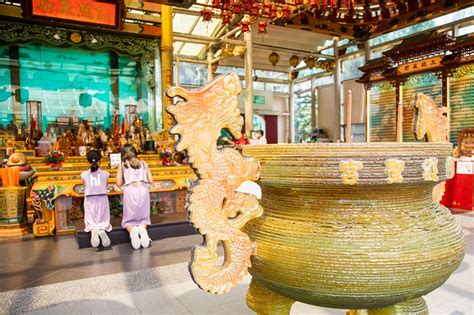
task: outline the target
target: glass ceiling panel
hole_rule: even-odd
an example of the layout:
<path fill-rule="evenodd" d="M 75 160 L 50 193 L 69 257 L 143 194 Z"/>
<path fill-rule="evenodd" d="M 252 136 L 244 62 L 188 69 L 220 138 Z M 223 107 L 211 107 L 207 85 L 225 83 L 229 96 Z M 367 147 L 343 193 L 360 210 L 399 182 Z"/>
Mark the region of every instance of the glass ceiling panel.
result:
<path fill-rule="evenodd" d="M 213 18 L 211 22 L 204 22 L 200 17 L 200 20 L 194 29 L 192 33 L 192 34 L 196 35 L 207 36 L 211 36 L 220 22 L 220 19 L 216 18 Z"/>
<path fill-rule="evenodd" d="M 173 53 L 176 55 L 178 54 L 180 49 L 184 43 L 183 42 L 175 41 L 173 47 L 174 45 L 174 49 Z"/>
<path fill-rule="evenodd" d="M 202 44 L 189 43 L 185 43 L 181 51 L 180 55 L 191 56 L 197 56 L 200 52 L 206 45 Z"/>
<path fill-rule="evenodd" d="M 183 33 L 190 33 L 192 27 L 196 19 L 201 17 L 197 17 L 189 15 L 178 13 L 174 15 L 173 20 L 173 30 L 174 32 Z"/>

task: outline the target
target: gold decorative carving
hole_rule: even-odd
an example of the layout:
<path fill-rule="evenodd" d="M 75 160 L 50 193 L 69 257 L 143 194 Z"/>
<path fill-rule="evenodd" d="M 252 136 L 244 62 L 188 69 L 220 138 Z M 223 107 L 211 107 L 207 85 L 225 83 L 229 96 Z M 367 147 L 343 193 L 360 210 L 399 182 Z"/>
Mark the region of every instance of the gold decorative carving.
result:
<path fill-rule="evenodd" d="M 348 185 L 353 185 L 357 184 L 358 178 L 359 178 L 358 171 L 363 168 L 363 166 L 362 162 L 358 161 L 348 160 L 349 161 L 344 161 L 340 162 L 339 167 L 339 171 L 343 173 L 342 176 L 342 180 L 343 184 Z"/>
<path fill-rule="evenodd" d="M 385 163 L 386 167 L 385 170 L 385 174 L 388 176 L 387 181 L 389 183 L 401 183 L 403 182 L 403 178 L 402 173 L 405 167 L 405 162 L 401 160 L 395 159 L 387 159 Z"/>
<path fill-rule="evenodd" d="M 448 138 L 447 139 L 448 118 L 444 115 L 450 110 L 446 107 L 438 107 L 434 101 L 429 97 L 422 93 L 417 93 L 414 97 L 414 103 L 415 113 L 413 122 L 416 141 L 426 140 L 429 142 L 447 142 Z"/>
<path fill-rule="evenodd" d="M 438 159 L 436 158 L 429 158 L 424 160 L 422 164 L 423 172 L 423 177 L 425 181 L 437 181 L 439 180 L 438 175 Z"/>
<path fill-rule="evenodd" d="M 448 118 L 444 115 L 450 110 L 446 107 L 438 107 L 432 99 L 422 93 L 419 93 L 414 96 L 414 106 L 415 110 L 414 121 L 415 140 L 425 140 L 429 142 L 448 142 Z M 438 181 L 438 162 L 435 158 L 436 161 L 428 162 L 426 159 L 423 165 L 424 172 L 423 177 L 427 180 Z M 442 182 L 435 186 L 432 193 L 433 199 L 436 203 L 439 203 L 444 195 L 446 182 Z M 448 160 L 446 160 L 446 174 L 447 178 L 451 178 L 454 174 L 454 167 L 453 169 L 452 176 L 448 177 Z"/>
<path fill-rule="evenodd" d="M 244 182 L 257 180 L 260 175 L 260 164 L 255 158 L 244 158 L 238 151 L 229 148 L 217 150 L 217 141 L 222 129 L 227 128 L 235 138 L 240 138 L 243 121 L 238 109 L 238 96 L 242 90 L 239 77 L 234 74 L 220 76 L 200 91 L 189 91 L 179 87 L 168 88 L 167 95 L 171 97 L 179 97 L 185 100 L 167 108 L 168 112 L 174 117 L 176 123 L 170 132 L 181 136 L 176 148 L 178 152 L 186 150 L 192 165 L 199 178 L 196 184 L 191 190 L 188 205 L 189 219 L 205 239 L 204 243 L 194 247 L 190 269 L 193 279 L 202 289 L 218 294 L 227 292 L 241 280 L 251 265 L 250 257 L 254 251 L 253 243 L 248 236 L 240 230 L 248 221 L 261 215 L 263 211 L 255 195 L 235 191 Z M 219 264 L 219 257 L 217 253 L 217 245 L 220 240 L 223 244 L 225 260 L 223 264 Z"/>
<path fill-rule="evenodd" d="M 446 178 L 449 179 L 453 178 L 455 174 L 455 167 L 454 158 L 452 157 L 448 157 L 446 160 Z"/>

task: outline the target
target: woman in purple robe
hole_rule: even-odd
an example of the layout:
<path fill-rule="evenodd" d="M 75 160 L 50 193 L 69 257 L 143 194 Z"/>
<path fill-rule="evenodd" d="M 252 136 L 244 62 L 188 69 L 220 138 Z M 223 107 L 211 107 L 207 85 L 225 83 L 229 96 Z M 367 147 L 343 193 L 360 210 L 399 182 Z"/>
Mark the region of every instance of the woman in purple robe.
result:
<path fill-rule="evenodd" d="M 150 223 L 150 200 L 149 185 L 152 184 L 152 175 L 147 164 L 138 158 L 136 149 L 130 145 L 124 145 L 121 150 L 121 162 L 118 169 L 116 181 L 118 186 L 124 185 L 123 192 L 123 212 L 122 225 L 130 234 L 131 244 L 134 249 L 138 249 L 141 247 L 147 248 L 150 244 L 150 239 L 147 231 L 147 227 Z"/>
<path fill-rule="evenodd" d="M 87 159 L 91 166 L 90 170 L 81 173 L 81 177 L 84 183 L 85 188 L 84 209 L 85 232 L 91 232 L 91 243 L 92 247 L 98 247 L 101 242 L 104 247 L 110 246 L 110 240 L 106 232 L 110 232 L 112 229 L 110 222 L 110 217 L 109 202 L 107 194 L 107 184 L 109 176 L 108 172 L 99 169 L 101 157 L 100 153 L 94 150 L 87 153 Z"/>

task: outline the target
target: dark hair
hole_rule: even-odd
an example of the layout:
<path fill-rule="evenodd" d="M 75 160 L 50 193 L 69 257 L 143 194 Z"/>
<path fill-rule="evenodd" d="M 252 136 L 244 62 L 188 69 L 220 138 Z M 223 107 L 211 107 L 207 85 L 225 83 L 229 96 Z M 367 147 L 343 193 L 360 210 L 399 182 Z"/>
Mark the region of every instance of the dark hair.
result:
<path fill-rule="evenodd" d="M 100 153 L 96 150 L 92 150 L 87 153 L 87 159 L 90 164 L 91 164 L 91 169 L 90 167 L 91 172 L 94 172 L 98 170 L 99 166 L 98 164 L 101 159 L 101 157 Z"/>
<path fill-rule="evenodd" d="M 264 135 L 264 131 L 262 130 L 257 130 L 257 133 L 261 133 L 262 137 Z"/>
<path fill-rule="evenodd" d="M 141 162 L 138 158 L 138 154 L 136 148 L 129 144 L 125 144 L 121 149 L 121 159 L 123 164 L 125 168 L 128 168 L 128 164 L 129 165 L 134 169 L 139 169 L 141 166 Z"/>

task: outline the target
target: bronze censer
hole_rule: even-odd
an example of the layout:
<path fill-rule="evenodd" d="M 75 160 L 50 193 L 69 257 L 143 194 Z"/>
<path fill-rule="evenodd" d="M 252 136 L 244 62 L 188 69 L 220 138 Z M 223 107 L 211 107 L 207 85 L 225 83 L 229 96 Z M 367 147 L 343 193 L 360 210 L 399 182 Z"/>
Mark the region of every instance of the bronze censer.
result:
<path fill-rule="evenodd" d="M 253 277 L 247 295 L 247 305 L 258 314 L 288 314 L 294 301 L 332 308 L 349 309 L 351 314 L 427 314 L 428 310 L 422 296 L 441 286 L 456 269 L 463 259 L 465 244 L 461 230 L 448 209 L 434 202 L 432 196 L 434 186 L 454 175 L 453 161 L 450 157 L 452 146 L 448 143 L 368 143 L 346 144 L 297 144 L 244 146 L 243 155 L 231 148 L 219 149 L 215 143 L 224 127 L 236 137 L 240 137 L 243 120 L 237 107 L 237 97 L 241 91 L 240 79 L 231 73 L 217 78 L 199 91 L 189 91 L 179 87 L 172 87 L 167 92 L 169 97 L 179 97 L 184 100 L 167 109 L 176 122 L 170 133 L 181 135 L 176 150 L 187 150 L 189 160 L 199 179 L 191 188 L 187 205 L 190 221 L 204 237 L 204 243 L 193 248 L 190 270 L 193 279 L 200 288 L 216 294 L 228 292 L 249 272 Z M 224 249 L 224 263 L 220 262 L 217 250 L 220 241 Z M 261 188 L 262 199 L 259 205 L 259 187 L 250 181 L 256 181 Z"/>

